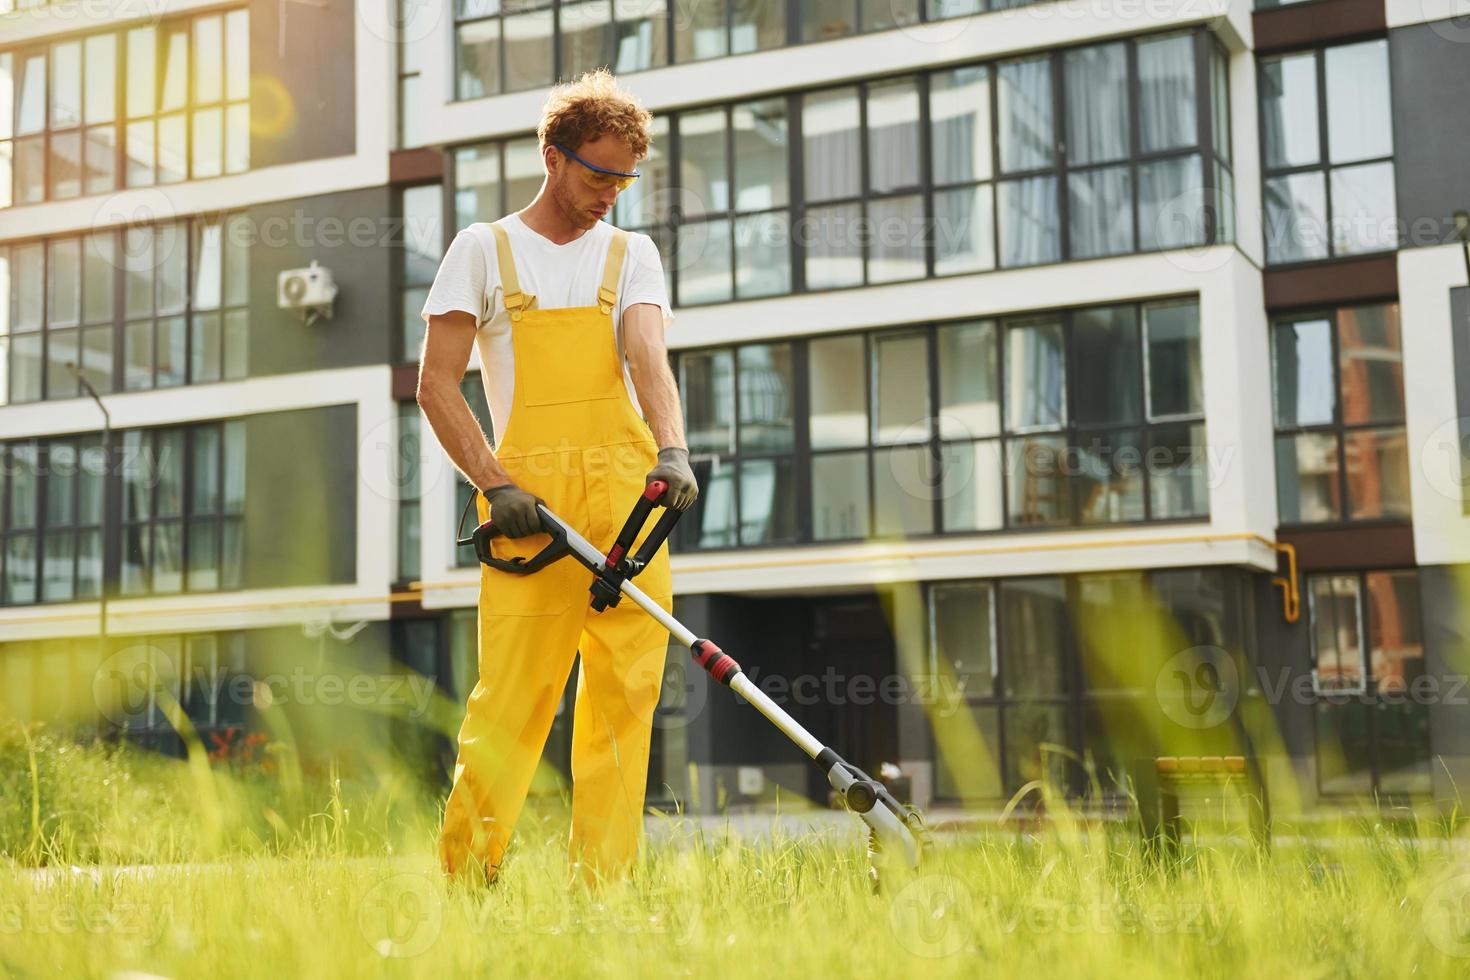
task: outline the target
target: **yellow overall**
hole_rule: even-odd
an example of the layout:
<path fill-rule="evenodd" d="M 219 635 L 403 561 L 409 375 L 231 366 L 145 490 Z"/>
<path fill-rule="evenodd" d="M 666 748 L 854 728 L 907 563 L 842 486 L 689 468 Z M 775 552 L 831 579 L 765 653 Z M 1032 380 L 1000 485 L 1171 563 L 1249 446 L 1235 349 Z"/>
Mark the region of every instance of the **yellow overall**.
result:
<path fill-rule="evenodd" d="M 531 575 L 519 576 L 480 566 L 478 681 L 469 698 L 439 845 L 444 870 L 451 875 L 477 865 L 494 878 L 522 807 L 575 657 L 582 654 L 573 720 L 570 862 L 584 880 L 627 875 L 636 859 L 641 829 L 653 712 L 659 697 L 668 638 L 662 627 L 629 600 L 598 614 L 589 609 L 591 573 L 569 556 Z M 615 229 L 595 306 L 533 310 L 534 298 L 521 293 L 506 232 L 494 224 L 498 262 L 514 352 L 514 387 L 509 425 L 499 440 L 496 456 L 515 485 L 543 499 L 549 508 L 606 554 L 657 461 L 657 445 L 628 397 L 612 319 L 628 235 Z M 671 607 L 670 571 L 665 547 L 636 581 L 666 609 Z M 494 540 L 496 557 L 532 556 L 550 540 L 540 533 L 523 538 Z M 481 522 L 492 516 L 483 495 L 477 503 Z"/>

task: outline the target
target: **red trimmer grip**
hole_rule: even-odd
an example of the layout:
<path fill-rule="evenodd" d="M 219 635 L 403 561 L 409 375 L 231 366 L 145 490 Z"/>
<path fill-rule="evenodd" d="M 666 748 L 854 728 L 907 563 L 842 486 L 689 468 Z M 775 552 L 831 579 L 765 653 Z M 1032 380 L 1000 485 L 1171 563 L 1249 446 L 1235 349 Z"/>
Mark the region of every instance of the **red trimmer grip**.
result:
<path fill-rule="evenodd" d="M 661 480 L 654 480 L 648 483 L 643 494 L 643 498 L 651 502 L 656 502 L 668 489 L 668 482 Z"/>
<path fill-rule="evenodd" d="M 735 660 L 726 654 L 712 641 L 699 639 L 691 647 L 691 652 L 695 661 L 718 682 L 728 686 L 732 678 L 741 672 L 741 667 Z"/>

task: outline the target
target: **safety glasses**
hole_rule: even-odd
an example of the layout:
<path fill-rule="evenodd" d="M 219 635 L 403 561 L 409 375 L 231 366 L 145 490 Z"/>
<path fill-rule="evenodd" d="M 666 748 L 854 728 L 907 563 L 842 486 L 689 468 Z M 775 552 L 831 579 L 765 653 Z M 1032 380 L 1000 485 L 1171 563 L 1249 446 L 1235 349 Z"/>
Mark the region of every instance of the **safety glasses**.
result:
<path fill-rule="evenodd" d="M 627 189 L 640 175 L 640 171 L 623 172 L 600 167 L 585 160 L 563 145 L 554 143 L 553 146 L 582 167 L 581 174 L 586 184 L 596 190 L 615 188 L 620 192 Z"/>

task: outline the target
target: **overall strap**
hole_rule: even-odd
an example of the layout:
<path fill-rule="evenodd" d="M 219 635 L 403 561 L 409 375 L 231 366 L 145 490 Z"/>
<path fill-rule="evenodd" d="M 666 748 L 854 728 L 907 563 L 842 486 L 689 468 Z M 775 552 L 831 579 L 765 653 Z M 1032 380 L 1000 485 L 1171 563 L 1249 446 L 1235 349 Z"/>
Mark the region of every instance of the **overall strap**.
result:
<path fill-rule="evenodd" d="M 521 292 L 507 233 L 498 221 L 490 225 L 495 237 L 497 257 L 503 296 L 503 304 L 513 321 L 519 321 L 524 310 L 531 308 L 535 301 L 535 297 Z"/>
<path fill-rule="evenodd" d="M 616 305 L 618 285 L 626 251 L 628 232 L 615 228 L 608 252 L 602 282 L 598 290 L 598 305 L 602 313 L 611 314 Z"/>

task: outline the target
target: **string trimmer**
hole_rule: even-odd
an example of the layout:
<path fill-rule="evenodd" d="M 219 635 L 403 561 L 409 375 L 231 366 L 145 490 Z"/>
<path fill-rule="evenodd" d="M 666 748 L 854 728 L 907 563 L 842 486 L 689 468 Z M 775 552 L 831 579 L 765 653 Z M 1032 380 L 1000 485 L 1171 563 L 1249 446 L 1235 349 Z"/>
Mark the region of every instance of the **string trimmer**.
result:
<path fill-rule="evenodd" d="M 542 529 L 552 540 L 533 557 L 499 558 L 491 552 L 490 542 L 501 534 L 491 519 L 478 526 L 470 537 L 457 539 L 460 545 L 472 544 L 481 563 L 509 574 L 530 575 L 569 555 L 592 572 L 590 607 L 599 612 L 617 605 L 625 595 L 663 626 L 677 640 L 689 648 L 695 662 L 714 679 L 749 702 L 815 762 L 848 807 L 868 826 L 870 857 L 898 856 L 909 868 L 917 867 L 926 834 L 920 812 L 899 802 L 884 785 L 819 741 L 745 675 L 739 664 L 712 641 L 698 637 L 630 581 L 645 568 L 672 531 L 681 512 L 667 507 L 635 555 L 631 553 L 634 542 L 668 485 L 658 480 L 649 482 L 606 556 L 544 505 L 538 505 Z M 469 511 L 468 504 L 460 520 L 460 530 Z"/>

